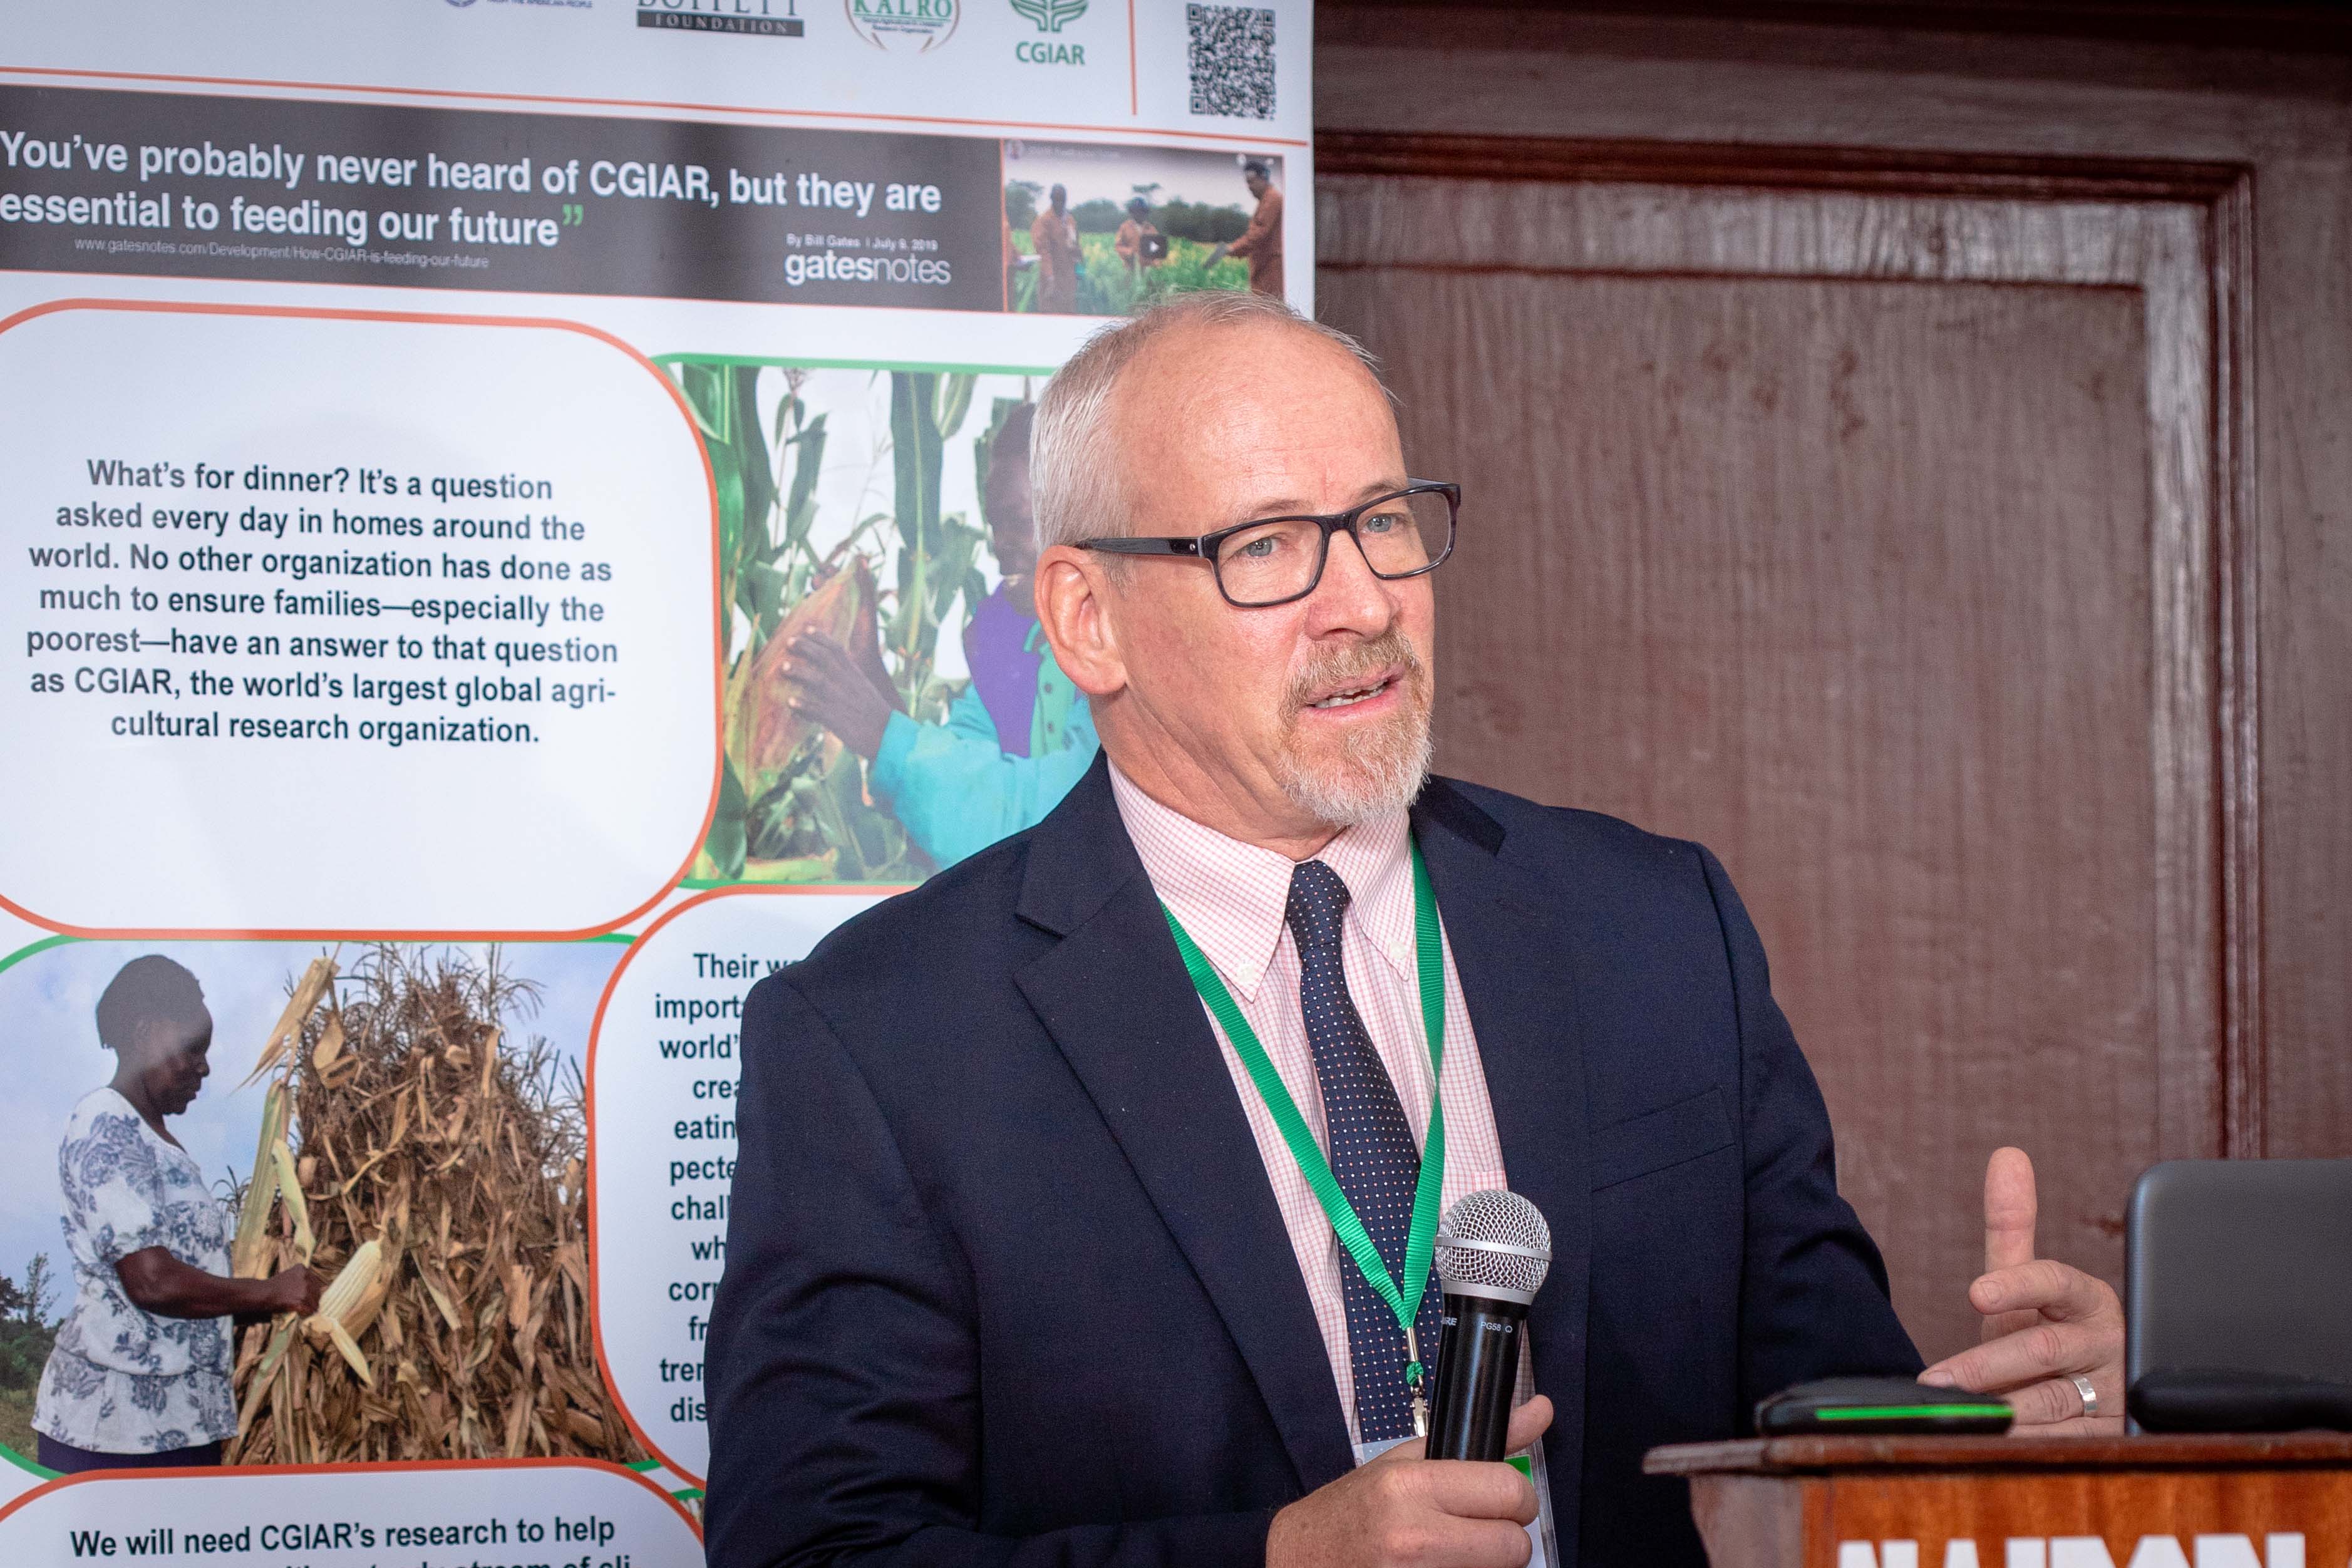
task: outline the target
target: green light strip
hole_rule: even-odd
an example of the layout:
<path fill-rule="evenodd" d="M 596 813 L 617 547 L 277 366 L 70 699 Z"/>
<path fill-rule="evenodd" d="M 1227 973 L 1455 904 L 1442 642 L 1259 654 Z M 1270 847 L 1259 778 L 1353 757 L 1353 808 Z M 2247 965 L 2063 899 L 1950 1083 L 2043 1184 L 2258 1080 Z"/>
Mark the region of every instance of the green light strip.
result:
<path fill-rule="evenodd" d="M 2006 1404 L 1939 1404 L 1925 1405 L 1864 1406 L 1819 1409 L 1812 1414 L 1822 1421 L 2003 1416 L 2012 1414 Z"/>

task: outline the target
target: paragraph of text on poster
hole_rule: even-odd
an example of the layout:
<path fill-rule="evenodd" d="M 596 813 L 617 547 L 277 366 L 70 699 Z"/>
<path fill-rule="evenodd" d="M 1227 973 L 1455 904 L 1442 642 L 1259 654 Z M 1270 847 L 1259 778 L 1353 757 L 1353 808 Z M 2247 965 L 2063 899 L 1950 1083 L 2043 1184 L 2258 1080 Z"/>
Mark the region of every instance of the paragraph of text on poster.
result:
<path fill-rule="evenodd" d="M 54 1564 L 143 1563 L 179 1568 L 698 1568 L 704 1557 L 692 1520 L 650 1480 L 615 1466 L 586 1462 L 527 1462 L 350 1468 L 335 1471 L 117 1472 L 45 1488 L 0 1509 L 0 1562 Z M 516 1469 L 528 1468 L 532 1477 L 530 1501 L 518 1500 Z"/>
<path fill-rule="evenodd" d="M 0 855 L 0 894 L 59 924 L 572 931 L 620 918 L 661 888 L 699 831 L 714 777 L 712 495 L 688 419 L 656 370 L 604 339 L 562 326 L 75 308 L 36 316 L 0 332 L 0 375 L 53 390 L 0 434 L 0 456 L 12 476 L 0 531 L 17 563 L 0 615 L 20 675 L 0 684 L 0 718 L 17 737 L 4 787 L 61 831 L 17 837 Z M 135 858 L 137 911 L 116 908 L 102 847 L 113 842 Z M 189 813 L 185 832 L 109 833 L 159 809 Z M 440 888 L 467 888 L 463 910 L 442 906 Z"/>
<path fill-rule="evenodd" d="M 604 1375 L 637 1430 L 673 1469 L 698 1479 L 708 1471 L 703 1369 L 712 1293 L 723 1269 L 736 1146 L 735 1116 L 743 997 L 761 977 L 805 954 L 830 929 L 877 901 L 878 896 L 746 890 L 714 895 L 683 906 L 641 938 L 614 976 L 600 1014 L 589 1060 L 592 1257 L 596 1273 L 596 1313 Z"/>

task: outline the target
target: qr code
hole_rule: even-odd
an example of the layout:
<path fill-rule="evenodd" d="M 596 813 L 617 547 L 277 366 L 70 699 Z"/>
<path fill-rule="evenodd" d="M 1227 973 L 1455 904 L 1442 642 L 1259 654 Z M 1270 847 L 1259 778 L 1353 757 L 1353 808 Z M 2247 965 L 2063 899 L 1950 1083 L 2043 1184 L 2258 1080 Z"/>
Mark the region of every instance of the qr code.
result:
<path fill-rule="evenodd" d="M 1190 37 L 1190 110 L 1194 114 L 1270 120 L 1276 115 L 1275 51 L 1275 12 L 1269 8 L 1194 4 L 1187 5 Z"/>

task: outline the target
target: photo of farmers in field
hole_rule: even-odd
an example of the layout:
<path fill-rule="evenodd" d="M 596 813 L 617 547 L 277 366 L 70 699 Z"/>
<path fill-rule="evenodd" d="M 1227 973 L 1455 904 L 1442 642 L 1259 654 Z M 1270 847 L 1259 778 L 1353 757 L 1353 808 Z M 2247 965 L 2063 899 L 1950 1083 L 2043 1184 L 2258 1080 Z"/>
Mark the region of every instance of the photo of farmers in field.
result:
<path fill-rule="evenodd" d="M 1041 819 L 1090 766 L 1097 744 L 1085 702 L 1055 664 L 1030 605 L 1036 549 L 1027 464 L 1037 375 L 912 369 L 806 367 L 760 360 L 671 356 L 666 363 L 696 410 L 720 495 L 725 762 L 719 808 L 690 876 L 696 883 L 909 884 Z"/>
<path fill-rule="evenodd" d="M 643 1457 L 602 1386 L 589 1314 L 582 1060 L 597 996 L 624 947 L 616 943 L 468 945 L 62 942 L 36 945 L 0 970 L 0 994 L 25 1047 L 0 1126 L 11 1146 L 57 1154 L 26 1161 L 0 1211 L 0 1447 L 47 1471 L 562 1456 L 634 1461 Z"/>
<path fill-rule="evenodd" d="M 1129 314 L 1167 293 L 1208 288 L 1283 293 L 1281 158 L 1179 150 L 1013 141 L 1004 145 L 1004 242 L 1008 309 L 1024 312 L 1117 316 Z"/>

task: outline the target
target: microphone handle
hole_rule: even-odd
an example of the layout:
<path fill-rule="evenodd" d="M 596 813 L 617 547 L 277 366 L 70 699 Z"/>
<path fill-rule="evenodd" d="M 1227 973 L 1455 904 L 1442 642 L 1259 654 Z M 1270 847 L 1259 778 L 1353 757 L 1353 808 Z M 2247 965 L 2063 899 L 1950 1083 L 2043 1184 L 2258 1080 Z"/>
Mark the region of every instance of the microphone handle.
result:
<path fill-rule="evenodd" d="M 1507 1457 L 1507 1434 L 1518 1373 L 1527 1306 L 1521 1303 L 1449 1292 L 1444 1296 L 1441 1340 L 1433 1370 L 1434 1383 L 1425 1453 L 1428 1458 L 1499 1461 Z"/>

